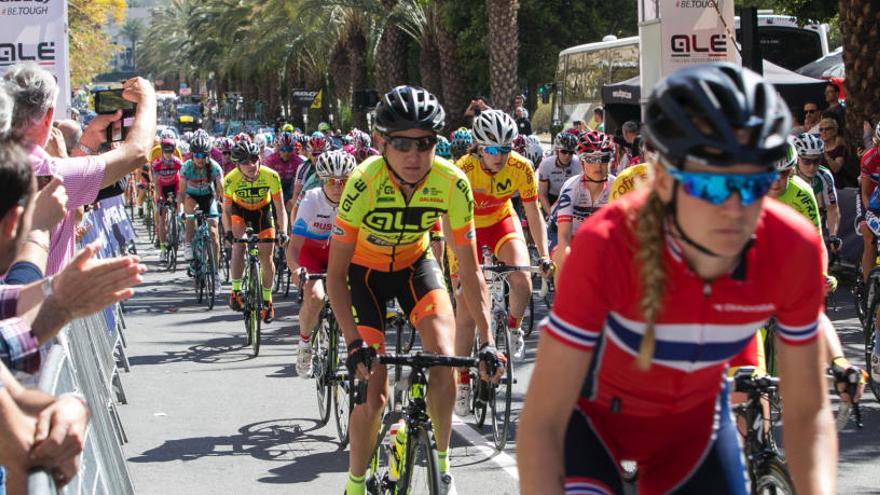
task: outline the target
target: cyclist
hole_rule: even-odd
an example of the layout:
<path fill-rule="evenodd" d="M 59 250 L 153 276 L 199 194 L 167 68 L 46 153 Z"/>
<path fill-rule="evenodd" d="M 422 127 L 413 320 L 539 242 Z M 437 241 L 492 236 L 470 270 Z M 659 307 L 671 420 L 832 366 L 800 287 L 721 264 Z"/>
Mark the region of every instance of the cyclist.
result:
<path fill-rule="evenodd" d="M 830 170 L 820 164 L 824 154 L 824 142 L 816 134 L 800 134 L 794 137 L 794 145 L 798 155 L 798 161 L 796 167 L 796 174 L 812 186 L 818 205 L 820 214 L 823 218 L 831 247 L 835 253 L 840 247 L 840 240 L 837 235 L 840 219 L 840 213 L 837 201 L 837 195 L 832 174 Z"/>
<path fill-rule="evenodd" d="M 347 495 L 361 495 L 365 492 L 364 475 L 378 429 L 387 391 L 387 375 L 384 367 L 375 362 L 376 353 L 384 352 L 384 324 L 387 300 L 395 296 L 419 333 L 425 352 L 452 354 L 453 311 L 438 265 L 430 253 L 428 233 L 438 218 L 444 217 L 453 234 L 450 242 L 459 260 L 459 275 L 464 293 L 475 314 L 484 344 L 480 351 L 482 371 L 496 369 L 495 380 L 499 377 L 501 362 L 489 330 L 487 288 L 478 267 L 473 232 L 473 197 L 466 177 L 448 161 L 435 157 L 436 134 L 444 127 L 445 113 L 436 97 L 422 88 L 398 85 L 383 96 L 377 107 L 375 121 L 376 137 L 381 138 L 382 155 L 370 158 L 355 169 L 345 187 L 336 220 L 327 271 L 327 288 L 334 313 L 348 345 L 347 367 L 361 379 L 369 375 L 366 403 L 355 406 L 350 419 L 350 467 L 346 491 Z M 436 367 L 430 371 L 427 398 L 428 410 L 434 424 L 440 464 L 442 493 L 455 493 L 454 483 L 448 471 L 447 455 L 451 432 L 454 385 L 452 370 Z"/>
<path fill-rule="evenodd" d="M 637 189 L 649 182 L 648 166 L 644 161 L 637 164 L 631 165 L 621 170 L 612 184 L 611 189 L 610 200 L 613 201 L 628 193 Z M 643 157 L 648 151 L 647 143 L 643 139 L 641 153 Z"/>
<path fill-rule="evenodd" d="M 154 162 L 157 159 L 162 156 L 162 148 L 161 143 L 163 140 L 167 142 L 169 141 L 175 143 L 173 154 L 177 159 L 183 162 L 183 158 L 179 148 L 177 146 L 178 136 L 172 128 L 166 128 L 161 131 L 156 142 L 150 153 L 150 163 Z"/>
<path fill-rule="evenodd" d="M 590 216 L 608 203 L 611 189 L 610 185 L 614 180 L 614 176 L 609 175 L 608 170 L 614 147 L 609 136 L 597 131 L 592 131 L 581 136 L 577 149 L 579 160 L 583 168 L 583 172 L 569 179 L 563 184 L 558 201 L 551 216 L 557 227 L 557 246 L 551 247 L 552 257 L 557 267 L 557 274 L 561 270 L 570 249 L 571 238 L 586 218 Z"/>
<path fill-rule="evenodd" d="M 292 205 L 294 188 L 298 168 L 302 163 L 300 158 L 295 152 L 295 141 L 293 135 L 289 133 L 281 133 L 278 138 L 278 142 L 277 149 L 265 159 L 265 165 L 277 172 L 280 176 L 285 207 L 289 210 Z"/>
<path fill-rule="evenodd" d="M 727 360 L 737 354 L 769 316 L 777 317 L 780 371 L 785 393 L 786 455 L 799 493 L 834 493 L 837 450 L 817 341 L 817 323 L 823 302 L 821 241 L 810 223 L 777 202 L 761 200 L 777 176 L 773 163 L 784 155 L 791 114 L 772 86 L 750 70 L 726 63 L 687 66 L 657 83 L 646 107 L 645 136 L 659 152 L 649 158 L 655 182 L 600 210 L 577 232 L 541 342 L 521 418 L 518 452 L 522 493 L 623 493 L 620 459 L 637 460 L 639 493 L 747 493 L 747 482 L 735 426 L 731 419 L 723 370 Z"/>
<path fill-rule="evenodd" d="M 551 265 L 548 255 L 546 225 L 538 207 L 534 172 L 529 161 L 511 149 L 511 144 L 518 132 L 516 123 L 511 116 L 499 110 L 486 110 L 473 120 L 473 133 L 477 146 L 475 150 L 461 158 L 456 165 L 464 171 L 474 192 L 476 237 L 478 247 L 486 246 L 501 263 L 517 266 L 527 266 L 531 264 L 521 223 L 514 211 L 510 200 L 515 191 L 519 192 L 531 236 L 536 246 L 542 268 L 549 272 Z M 525 343 L 520 325 L 531 294 L 531 277 L 527 272 L 514 272 L 507 277 L 510 287 L 510 307 L 508 324 L 511 331 L 512 356 L 523 359 Z M 459 355 L 466 354 L 473 345 L 473 315 L 468 311 L 457 311 L 456 316 L 456 350 Z M 459 384 L 457 395 L 458 408 L 462 411 L 469 391 L 465 384 Z M 468 307 L 463 300 L 459 307 Z"/>
<path fill-rule="evenodd" d="M 436 155 L 446 159 L 452 159 L 451 147 L 449 142 L 446 138 L 442 136 L 438 136 L 438 142 L 436 148 Z"/>
<path fill-rule="evenodd" d="M 473 137 L 469 129 L 465 127 L 462 127 L 453 132 L 450 138 L 450 150 L 454 161 L 456 161 L 469 152 L 471 147 L 473 146 Z"/>
<path fill-rule="evenodd" d="M 575 154 L 578 143 L 578 136 L 567 132 L 560 132 L 554 140 L 554 154 L 543 159 L 537 167 L 537 173 L 539 181 L 538 188 L 538 196 L 542 210 L 545 215 L 549 215 L 559 196 L 560 191 L 564 182 L 581 171 L 579 159 Z"/>
<path fill-rule="evenodd" d="M 238 167 L 224 177 L 224 195 L 223 220 L 228 243 L 243 237 L 247 226 L 251 226 L 261 239 L 276 238 L 276 228 L 272 215 L 273 207 L 278 221 L 279 243 L 285 245 L 287 238 L 287 214 L 284 210 L 280 179 L 277 173 L 267 167 L 261 166 L 258 145 L 250 140 L 240 140 L 232 151 L 232 159 Z M 265 304 L 261 315 L 264 322 L 269 323 L 274 319 L 274 310 L 272 298 L 272 289 L 275 273 L 273 258 L 273 245 L 268 243 L 258 245 L 262 274 L 262 297 Z M 229 307 L 235 311 L 242 311 L 241 284 L 245 246 L 241 243 L 233 243 L 230 270 L 232 289 L 229 300 Z"/>
<path fill-rule="evenodd" d="M 215 200 L 223 189 L 223 174 L 219 164 L 207 156 L 212 146 L 210 138 L 206 135 L 195 135 L 190 144 L 193 158 L 184 163 L 180 174 L 183 183 L 181 189 L 186 192 L 179 199 L 179 211 L 191 215 L 197 207 L 210 217 L 209 222 L 212 245 L 215 263 L 219 268 L 219 240 L 217 222 L 219 215 Z M 190 219 L 186 221 L 185 232 L 185 260 L 190 262 L 193 258 L 192 243 L 195 225 L 195 221 Z M 219 288 L 220 284 L 220 278 L 215 276 L 215 286 Z"/>
<path fill-rule="evenodd" d="M 537 168 L 544 159 L 544 151 L 539 138 L 535 135 L 528 135 L 524 137 L 524 151 L 523 155 L 532 162 L 533 168 L 537 169 Z"/>
<path fill-rule="evenodd" d="M 331 151 L 321 155 L 315 164 L 316 174 L 323 185 L 305 193 L 291 227 L 291 241 L 286 252 L 288 265 L 294 277 L 298 277 L 300 267 L 304 268 L 310 273 L 324 273 L 327 268 L 331 230 L 345 183 L 357 164 L 353 156 L 343 151 Z M 324 289 L 321 280 L 300 281 L 295 279 L 296 284 L 303 283 L 303 300 L 299 315 L 300 336 L 296 368 L 299 376 L 305 378 L 311 375 L 312 360 L 310 338 L 324 303 Z"/>
<path fill-rule="evenodd" d="M 217 141 L 217 148 L 221 154 L 221 160 L 217 162 L 220 164 L 224 174 L 225 175 L 236 168 L 236 164 L 232 161 L 231 157 L 232 151 L 235 145 L 234 141 L 231 138 L 223 137 Z"/>
<path fill-rule="evenodd" d="M 863 238 L 864 246 L 862 258 L 862 276 L 866 283 L 868 276 L 875 263 L 875 242 L 876 236 L 880 235 L 880 188 L 877 187 L 880 182 L 880 122 L 875 128 L 872 141 L 874 146 L 867 150 L 862 157 L 860 163 L 861 168 L 860 183 L 860 205 L 866 205 L 864 212 L 860 217 L 859 230 Z M 868 368 L 874 382 L 880 383 L 880 341 L 880 332 L 874 332 L 875 344 Z M 880 320 L 880 314 L 871 316 Z"/>
<path fill-rule="evenodd" d="M 155 222 L 160 249 L 160 261 L 165 261 L 167 257 L 167 250 L 165 216 L 166 216 L 165 208 L 158 206 L 165 205 L 169 202 L 169 193 L 171 197 L 170 202 L 176 202 L 180 194 L 180 171 L 182 167 L 182 162 L 175 154 L 177 149 L 176 140 L 167 133 L 163 133 L 160 143 L 161 155 L 153 160 L 150 166 L 151 177 L 157 186 L 156 195 Z"/>

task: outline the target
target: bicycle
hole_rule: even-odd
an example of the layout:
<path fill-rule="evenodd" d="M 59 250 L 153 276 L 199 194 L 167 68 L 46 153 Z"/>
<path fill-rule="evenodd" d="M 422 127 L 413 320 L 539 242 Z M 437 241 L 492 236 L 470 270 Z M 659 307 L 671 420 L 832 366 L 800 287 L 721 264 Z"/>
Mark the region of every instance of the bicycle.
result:
<path fill-rule="evenodd" d="M 541 273 L 539 268 L 530 266 L 515 266 L 493 263 L 494 259 L 487 247 L 483 247 L 483 255 L 484 263 L 481 267 L 484 273 L 489 290 L 491 307 L 491 323 L 497 350 L 503 353 L 506 358 L 504 373 L 499 384 L 491 384 L 480 379 L 476 366 L 470 369 L 471 383 L 475 384 L 472 399 L 472 407 L 479 429 L 484 426 L 487 412 L 491 412 L 494 444 L 497 450 L 503 451 L 509 435 L 513 386 L 516 382 L 513 363 L 513 352 L 511 348 L 511 336 L 508 326 L 508 305 L 505 297 L 508 275 L 515 272 Z M 473 354 L 475 357 L 481 345 L 479 335 L 475 339 Z"/>
<path fill-rule="evenodd" d="M 177 204 L 173 193 L 169 193 L 166 201 L 159 206 L 159 211 L 165 213 L 165 222 L 166 244 L 167 256 L 166 269 L 171 272 L 175 272 L 177 265 L 177 254 L 180 242 L 180 221 L 177 214 Z"/>
<path fill-rule="evenodd" d="M 252 228 L 248 227 L 243 238 L 233 240 L 234 242 L 246 244 L 246 259 L 241 280 L 242 293 L 243 313 L 246 330 L 246 345 L 252 346 L 254 357 L 259 355 L 261 340 L 261 326 L 262 322 L 261 313 L 263 304 L 262 295 L 262 274 L 259 257 L 258 243 L 274 243 L 275 239 L 260 239 Z"/>
<path fill-rule="evenodd" d="M 144 208 L 144 215 L 143 219 L 145 228 L 146 228 L 150 244 L 154 243 L 156 235 L 153 214 L 153 191 L 152 184 L 150 184 L 143 202 Z"/>
<path fill-rule="evenodd" d="M 880 308 L 880 256 L 878 256 L 873 267 L 870 271 L 863 288 L 864 297 L 862 307 L 864 310 L 864 318 L 863 322 L 866 370 L 869 374 L 868 385 L 877 400 L 880 400 L 880 384 L 873 379 L 872 366 L 872 356 L 875 346 L 875 341 L 878 328 L 877 321 Z M 875 239 L 875 246 L 880 245 L 880 240 Z M 857 307 L 860 305 L 857 300 Z"/>
<path fill-rule="evenodd" d="M 229 283 L 230 279 L 230 271 L 231 247 L 225 242 L 221 242 L 220 251 L 220 269 L 223 273 L 223 283 Z M 226 239 L 225 229 L 222 222 L 218 222 L 218 234 L 220 239 Z"/>
<path fill-rule="evenodd" d="M 289 295 L 290 288 L 291 274 L 286 261 L 285 251 L 282 246 L 277 246 L 273 254 L 273 258 L 275 266 L 275 278 L 273 288 L 273 292 L 282 292 L 282 287 L 284 298 Z"/>
<path fill-rule="evenodd" d="M 323 307 L 320 313 L 318 325 L 311 338 L 312 354 L 312 367 L 318 401 L 319 417 L 319 426 L 328 424 L 331 408 L 334 413 L 338 437 L 343 448 L 347 445 L 349 420 L 354 405 L 351 399 L 351 389 L 344 361 L 346 354 L 345 342 L 340 337 L 340 331 L 328 298 L 325 294 Z M 326 274 L 310 274 L 302 267 L 299 272 L 298 301 L 301 305 L 303 298 L 303 287 L 308 280 L 326 280 Z"/>
<path fill-rule="evenodd" d="M 214 216 L 208 215 L 197 208 L 192 215 L 183 214 L 183 219 L 188 220 L 196 219 L 196 229 L 192 241 L 193 257 L 188 270 L 194 281 L 198 305 L 205 300 L 208 305 L 208 309 L 212 310 L 215 302 L 217 269 L 213 247 L 213 242 L 210 235 L 210 228 L 207 219 Z"/>
<path fill-rule="evenodd" d="M 778 392 L 779 379 L 771 376 L 753 376 L 755 367 L 740 367 L 732 379 L 735 391 L 744 393 L 748 396 L 746 401 L 733 407 L 735 413 L 747 428 L 743 437 L 743 449 L 751 483 L 752 493 L 772 495 L 794 494 L 794 489 L 784 456 L 779 449 L 772 431 L 781 424 L 781 409 Z M 762 398 L 770 404 L 770 417 L 765 419 Z M 767 430 L 767 422 L 771 426 Z"/>
<path fill-rule="evenodd" d="M 367 492 L 373 495 L 423 493 L 440 494 L 440 475 L 436 444 L 432 422 L 427 412 L 427 369 L 439 366 L 457 368 L 478 366 L 475 358 L 416 353 L 403 355 L 387 354 L 376 357 L 380 364 L 411 368 L 404 401 L 393 403 L 389 401 L 365 476 Z M 399 426 L 395 435 L 394 445 L 382 445 L 394 426 Z"/>

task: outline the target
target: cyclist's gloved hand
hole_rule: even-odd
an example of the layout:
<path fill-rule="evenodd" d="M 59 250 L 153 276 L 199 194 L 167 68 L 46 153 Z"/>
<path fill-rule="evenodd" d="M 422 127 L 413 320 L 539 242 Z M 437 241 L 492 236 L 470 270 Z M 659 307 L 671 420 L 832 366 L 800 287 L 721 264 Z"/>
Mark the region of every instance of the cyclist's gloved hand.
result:
<path fill-rule="evenodd" d="M 231 243 L 229 244 L 233 243 L 234 239 L 234 235 L 232 231 L 231 230 L 227 230 L 225 233 L 225 238 L 226 242 Z"/>
<path fill-rule="evenodd" d="M 835 389 L 841 399 L 851 403 L 858 403 L 860 398 L 864 383 L 866 383 L 866 372 L 855 366 L 853 366 L 844 356 L 833 358 L 831 368 L 835 383 Z"/>
<path fill-rule="evenodd" d="M 837 278 L 831 275 L 825 274 L 825 282 L 826 290 L 829 294 L 835 292 L 838 286 L 838 282 Z"/>
<path fill-rule="evenodd" d="M 503 373 L 506 362 L 506 356 L 497 350 L 495 346 L 485 342 L 480 348 L 478 352 L 478 358 L 481 363 L 481 372 L 484 374 L 483 378 L 497 383 Z"/>
<path fill-rule="evenodd" d="M 555 263 L 548 257 L 542 257 L 539 262 L 542 273 L 545 276 L 550 276 L 555 271 L 556 267 Z"/>
<path fill-rule="evenodd" d="M 351 376 L 361 380 L 366 379 L 373 362 L 376 358 L 376 350 L 372 347 L 366 345 L 362 339 L 357 339 L 347 346 L 349 354 L 346 360 L 346 366 L 350 375 Z M 363 364 L 363 370 L 359 367 Z"/>
<path fill-rule="evenodd" d="M 836 236 L 829 236 L 828 240 L 828 244 L 831 251 L 835 253 L 839 252 L 842 247 L 843 241 L 840 237 Z"/>
<path fill-rule="evenodd" d="M 285 233 L 282 233 L 279 237 L 279 244 L 281 245 L 285 245 L 287 244 L 289 240 L 289 236 Z"/>

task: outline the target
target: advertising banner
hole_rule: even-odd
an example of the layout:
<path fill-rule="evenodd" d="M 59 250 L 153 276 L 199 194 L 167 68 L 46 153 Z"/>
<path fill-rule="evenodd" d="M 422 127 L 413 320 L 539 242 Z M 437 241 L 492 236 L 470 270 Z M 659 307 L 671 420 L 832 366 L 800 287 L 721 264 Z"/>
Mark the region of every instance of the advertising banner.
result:
<path fill-rule="evenodd" d="M 28 61 L 34 62 L 56 75 L 59 87 L 59 94 L 55 114 L 57 119 L 66 118 L 70 99 L 70 88 L 67 19 L 67 0 L 20 0 L 13 2 L 0 2 L 0 75 L 16 63 Z"/>
<path fill-rule="evenodd" d="M 666 75 L 683 66 L 709 62 L 728 61 L 736 64 L 736 48 L 730 36 L 735 33 L 734 14 L 734 0 L 669 0 L 660 2 L 661 34 L 661 75 Z"/>

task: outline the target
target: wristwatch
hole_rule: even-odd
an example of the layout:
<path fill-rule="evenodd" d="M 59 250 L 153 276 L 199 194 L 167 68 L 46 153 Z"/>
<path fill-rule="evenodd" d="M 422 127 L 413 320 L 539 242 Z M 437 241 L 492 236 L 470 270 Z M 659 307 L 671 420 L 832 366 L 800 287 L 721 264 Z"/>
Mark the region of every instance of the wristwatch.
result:
<path fill-rule="evenodd" d="M 87 155 L 93 155 L 97 152 L 95 150 L 89 147 L 81 142 L 78 142 L 75 148 Z"/>
<path fill-rule="evenodd" d="M 41 288 L 44 299 L 49 297 L 53 295 L 54 291 L 53 286 L 54 276 L 50 276 L 43 279 L 41 283 Z"/>

